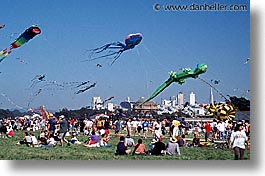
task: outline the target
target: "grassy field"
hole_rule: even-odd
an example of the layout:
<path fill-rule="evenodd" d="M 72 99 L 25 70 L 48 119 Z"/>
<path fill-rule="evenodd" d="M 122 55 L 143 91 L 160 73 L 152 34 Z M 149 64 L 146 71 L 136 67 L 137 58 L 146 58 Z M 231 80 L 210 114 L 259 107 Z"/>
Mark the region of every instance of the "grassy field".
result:
<path fill-rule="evenodd" d="M 223 149 L 215 148 L 211 147 L 199 148 L 188 147 L 180 148 L 181 152 L 181 156 L 175 155 L 177 156 L 137 156 L 133 155 L 123 156 L 115 156 L 116 144 L 118 143 L 119 139 L 113 136 L 110 141 L 110 147 L 90 148 L 85 147 L 82 145 L 73 145 L 61 147 L 62 146 L 58 145 L 52 148 L 34 148 L 23 145 L 18 146 L 15 144 L 23 138 L 23 132 L 19 131 L 15 133 L 15 137 L 11 138 L 0 138 L 0 144 L 1 148 L 0 153 L 0 160 L 234 160 L 233 150 L 229 149 Z M 143 139 L 143 142 L 148 150 L 151 138 L 146 138 L 148 139 Z M 250 160 L 250 151 L 245 149 L 245 160 Z M 81 135 L 78 137 L 79 141 L 84 142 L 88 137 Z M 168 143 L 168 136 L 163 142 Z M 134 137 L 136 143 L 139 137 Z M 35 132 L 35 136 L 39 136 L 38 132 Z M 67 139 L 71 139 L 68 136 Z"/>

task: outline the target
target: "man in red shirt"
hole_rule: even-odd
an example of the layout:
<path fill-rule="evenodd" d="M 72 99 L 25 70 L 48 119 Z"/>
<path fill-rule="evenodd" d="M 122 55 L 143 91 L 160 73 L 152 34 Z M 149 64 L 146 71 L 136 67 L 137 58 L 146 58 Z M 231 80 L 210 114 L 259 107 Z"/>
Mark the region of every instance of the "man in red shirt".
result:
<path fill-rule="evenodd" d="M 208 120 L 205 125 L 205 141 L 206 143 L 208 139 L 212 132 L 212 129 L 210 124 Z"/>

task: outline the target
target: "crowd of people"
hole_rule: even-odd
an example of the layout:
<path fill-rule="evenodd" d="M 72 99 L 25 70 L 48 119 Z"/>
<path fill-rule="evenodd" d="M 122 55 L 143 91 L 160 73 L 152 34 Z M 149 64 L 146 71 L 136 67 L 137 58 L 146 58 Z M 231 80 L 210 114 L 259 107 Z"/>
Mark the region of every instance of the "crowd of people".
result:
<path fill-rule="evenodd" d="M 249 146 L 250 130 L 250 123 L 247 121 L 242 121 L 238 122 L 234 121 L 217 121 L 217 120 L 202 122 L 204 121 L 194 121 L 186 122 L 185 118 L 179 119 L 158 119 L 140 118 L 117 119 L 113 121 L 109 119 L 104 119 L 100 118 L 93 120 L 86 118 L 81 120 L 72 118 L 73 119 L 66 119 L 64 115 L 57 117 L 51 116 L 48 120 L 40 118 L 33 119 L 29 118 L 27 119 L 17 118 L 13 119 L 9 118 L 1 119 L 0 124 L 0 136 L 9 138 L 14 136 L 14 131 L 19 130 L 24 131 L 24 135 L 22 140 L 17 142 L 17 145 L 24 145 L 35 147 L 53 147 L 57 145 L 63 146 L 66 145 L 82 145 L 85 147 L 110 147 L 109 141 L 111 140 L 110 130 L 114 131 L 113 137 L 119 137 L 119 142 L 116 147 L 115 154 L 118 155 L 126 155 L 130 154 L 135 155 L 180 155 L 180 147 L 204 147 L 201 141 L 203 138 L 205 142 L 217 140 L 223 140 L 229 142 L 229 147 L 234 149 L 235 159 L 243 159 L 244 155 L 245 145 Z M 80 134 L 87 136 L 87 140 L 83 142 L 77 139 Z M 150 145 L 146 147 L 143 142 L 146 138 L 151 139 Z M 189 136 L 195 134 L 190 143 L 186 140 L 186 136 Z M 39 131 L 39 135 L 35 137 L 33 132 Z M 162 139 L 169 138 L 168 142 L 164 143 Z M 137 143 L 135 143 L 133 137 L 138 139 Z"/>

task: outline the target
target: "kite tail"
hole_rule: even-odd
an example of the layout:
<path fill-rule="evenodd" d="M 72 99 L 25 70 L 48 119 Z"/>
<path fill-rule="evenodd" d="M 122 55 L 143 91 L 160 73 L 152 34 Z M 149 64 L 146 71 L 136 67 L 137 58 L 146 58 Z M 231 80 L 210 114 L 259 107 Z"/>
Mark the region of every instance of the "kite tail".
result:
<path fill-rule="evenodd" d="M 93 49 L 91 51 L 96 53 L 100 53 L 109 48 L 112 44 L 113 43 L 108 43 L 110 44 L 107 44 L 103 46 Z"/>
<path fill-rule="evenodd" d="M 1 60 L 0 58 L 0 62 L 1 62 L 13 51 L 11 50 L 7 52 L 7 48 L 6 48 L 4 49 L 0 52 Z"/>
<path fill-rule="evenodd" d="M 90 59 L 90 61 L 102 58 L 115 55 L 114 58 L 115 60 L 121 55 L 122 51 L 115 51 L 117 52 L 112 52 L 112 53 L 97 57 L 93 58 Z"/>
<path fill-rule="evenodd" d="M 7 53 L 7 48 L 4 49 L 0 52 L 0 56 L 5 55 L 3 54 Z"/>
<path fill-rule="evenodd" d="M 113 61 L 112 61 L 111 65 L 113 65 L 115 61 L 119 58 L 123 51 L 118 51 L 120 52 L 117 52 L 116 56 L 115 56 Z"/>
<path fill-rule="evenodd" d="M 168 79 L 168 80 L 158 87 L 150 97 L 144 101 L 138 106 L 140 106 L 149 101 L 155 97 L 159 94 L 173 82 L 173 80 L 172 79 Z"/>

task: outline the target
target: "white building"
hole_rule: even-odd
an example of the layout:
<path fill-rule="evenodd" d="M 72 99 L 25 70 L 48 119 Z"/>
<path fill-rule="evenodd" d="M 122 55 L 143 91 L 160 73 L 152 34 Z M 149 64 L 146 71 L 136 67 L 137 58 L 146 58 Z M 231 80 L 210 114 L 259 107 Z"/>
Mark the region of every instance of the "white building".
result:
<path fill-rule="evenodd" d="M 162 101 L 162 105 L 167 106 L 171 106 L 171 101 L 169 100 L 163 99 Z"/>
<path fill-rule="evenodd" d="M 184 93 L 183 92 L 179 92 L 177 96 L 177 101 L 178 105 L 183 105 L 184 103 Z"/>
<path fill-rule="evenodd" d="M 192 91 L 190 94 L 190 105 L 192 105 L 190 106 L 195 105 L 196 100 L 195 99 L 195 95 Z"/>
<path fill-rule="evenodd" d="M 114 104 L 112 103 L 108 103 L 107 106 L 107 110 L 113 112 L 114 110 Z"/>
<path fill-rule="evenodd" d="M 209 102 L 210 104 L 214 104 L 214 99 L 212 89 L 212 87 L 210 87 L 210 98 Z"/>
<path fill-rule="evenodd" d="M 102 107 L 102 101 L 100 97 L 92 97 L 92 100 L 91 105 L 92 109 L 101 109 Z"/>

